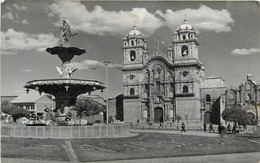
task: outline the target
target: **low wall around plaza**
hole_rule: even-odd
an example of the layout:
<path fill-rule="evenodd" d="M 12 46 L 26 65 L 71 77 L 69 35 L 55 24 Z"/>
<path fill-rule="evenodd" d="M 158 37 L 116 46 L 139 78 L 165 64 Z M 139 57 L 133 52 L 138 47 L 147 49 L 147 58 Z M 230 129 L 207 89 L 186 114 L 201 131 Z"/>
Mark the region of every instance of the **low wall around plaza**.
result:
<path fill-rule="evenodd" d="M 104 138 L 109 137 L 107 138 L 115 137 L 128 136 L 129 134 L 129 125 L 125 124 L 112 124 L 110 125 L 104 125 L 82 126 L 2 126 L 1 129 L 1 137 L 12 137 L 33 138 L 48 138 L 67 139 L 88 138 Z"/>

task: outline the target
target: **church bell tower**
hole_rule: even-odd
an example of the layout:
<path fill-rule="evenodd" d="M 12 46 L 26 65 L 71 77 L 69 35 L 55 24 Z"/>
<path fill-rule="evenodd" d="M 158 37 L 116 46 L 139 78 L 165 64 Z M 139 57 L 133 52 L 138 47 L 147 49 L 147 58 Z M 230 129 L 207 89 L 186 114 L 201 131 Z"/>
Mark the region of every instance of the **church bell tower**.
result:
<path fill-rule="evenodd" d="M 200 62 L 198 58 L 198 48 L 199 44 L 196 31 L 191 25 L 187 23 L 187 19 L 185 19 L 182 25 L 174 32 L 172 44 L 173 44 L 173 62 L 175 73 L 175 88 L 176 92 L 175 96 L 176 96 L 175 100 L 176 104 L 176 115 L 178 115 L 185 119 L 190 119 L 191 122 L 198 123 L 200 122 L 200 111 L 201 107 L 200 100 L 200 95 L 201 73 L 203 65 Z"/>
<path fill-rule="evenodd" d="M 140 101 L 141 93 L 141 87 L 140 83 L 142 78 L 142 70 L 145 63 L 148 57 L 148 54 L 146 45 L 146 41 L 144 38 L 143 34 L 138 30 L 136 26 L 133 26 L 133 28 L 126 36 L 123 40 L 123 66 L 121 70 L 123 71 L 123 78 L 124 100 L 124 121 L 127 122 L 135 122 L 141 119 L 141 115 L 139 114 L 141 106 L 141 99 Z"/>

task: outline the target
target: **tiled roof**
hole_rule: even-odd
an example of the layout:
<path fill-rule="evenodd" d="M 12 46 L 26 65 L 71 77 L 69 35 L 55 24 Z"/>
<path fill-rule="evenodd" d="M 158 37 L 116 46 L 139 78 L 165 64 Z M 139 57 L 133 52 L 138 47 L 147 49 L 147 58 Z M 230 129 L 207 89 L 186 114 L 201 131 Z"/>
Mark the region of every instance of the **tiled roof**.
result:
<path fill-rule="evenodd" d="M 40 99 L 42 97 L 46 95 L 46 94 L 44 95 L 40 95 L 42 96 L 34 94 L 33 94 L 30 94 L 26 95 L 21 95 L 16 98 L 10 102 L 13 103 L 33 103 Z M 47 96 L 49 96 L 48 93 Z"/>

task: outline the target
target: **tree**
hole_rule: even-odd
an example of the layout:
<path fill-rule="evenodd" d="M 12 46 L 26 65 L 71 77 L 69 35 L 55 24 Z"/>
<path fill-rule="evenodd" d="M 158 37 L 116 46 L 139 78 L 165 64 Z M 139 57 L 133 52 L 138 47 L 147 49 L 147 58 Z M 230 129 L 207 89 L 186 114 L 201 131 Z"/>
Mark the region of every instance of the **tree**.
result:
<path fill-rule="evenodd" d="M 77 116 L 82 117 L 82 114 L 85 114 L 87 116 L 95 115 L 100 113 L 101 112 L 105 111 L 105 106 L 96 101 L 92 98 L 91 97 L 79 96 L 76 101 L 76 105 L 72 108 L 73 110 L 77 111 Z"/>
<path fill-rule="evenodd" d="M 12 116 L 14 120 L 15 123 L 16 121 L 16 120 L 22 117 L 24 117 L 29 118 L 30 112 L 27 110 L 20 108 L 16 107 L 15 105 L 11 104 L 7 101 L 5 101 L 1 103 L 1 106 L 2 112 L 8 114 Z"/>
<path fill-rule="evenodd" d="M 248 124 L 250 124 L 250 118 L 247 113 L 245 109 L 244 109 L 239 105 L 231 105 L 233 106 L 226 107 L 222 113 L 222 116 L 224 120 L 231 122 L 238 123 L 239 125 L 243 125 L 244 126 Z"/>

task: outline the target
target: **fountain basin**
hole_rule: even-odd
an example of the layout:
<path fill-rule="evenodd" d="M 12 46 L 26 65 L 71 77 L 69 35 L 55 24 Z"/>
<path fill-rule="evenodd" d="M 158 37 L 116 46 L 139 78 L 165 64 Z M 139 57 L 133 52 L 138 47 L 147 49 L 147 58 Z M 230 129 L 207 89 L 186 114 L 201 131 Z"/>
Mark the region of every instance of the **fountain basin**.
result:
<path fill-rule="evenodd" d="M 56 107 L 56 111 L 59 109 L 63 109 L 65 105 L 66 106 L 70 106 L 75 104 L 77 96 L 81 94 L 83 94 L 88 93 L 90 96 L 90 93 L 97 90 L 101 90 L 102 91 L 105 87 L 103 83 L 94 80 L 74 79 L 67 79 L 61 78 L 63 79 L 51 79 L 35 80 L 27 82 L 25 86 L 24 86 L 27 90 L 27 94 L 29 91 L 29 89 L 33 89 L 39 91 L 40 95 L 42 92 L 47 93 L 52 95 L 55 97 Z"/>
<path fill-rule="evenodd" d="M 91 138 L 96 138 L 117 137 L 129 136 L 130 132 L 129 130 L 130 128 L 128 124 L 100 124 L 102 125 L 84 126 L 19 126 L 15 125 L 9 126 L 1 126 L 1 136 L 4 137 L 10 137 L 31 138 L 47 138 L 66 139 L 70 139 Z"/>

